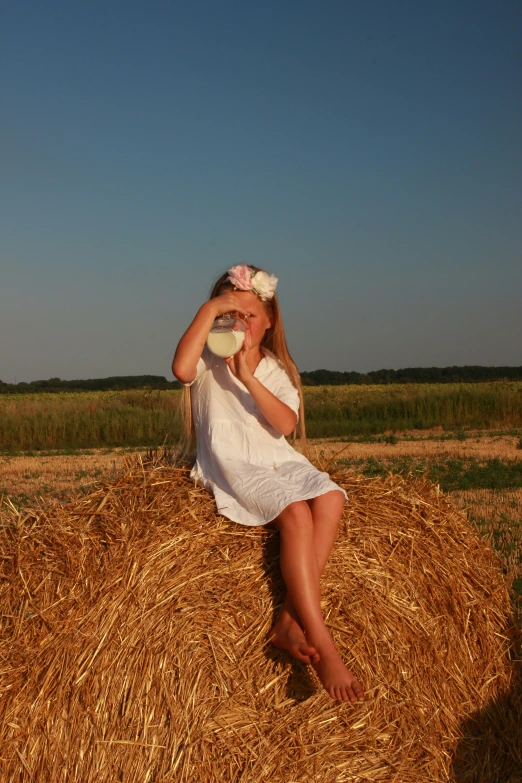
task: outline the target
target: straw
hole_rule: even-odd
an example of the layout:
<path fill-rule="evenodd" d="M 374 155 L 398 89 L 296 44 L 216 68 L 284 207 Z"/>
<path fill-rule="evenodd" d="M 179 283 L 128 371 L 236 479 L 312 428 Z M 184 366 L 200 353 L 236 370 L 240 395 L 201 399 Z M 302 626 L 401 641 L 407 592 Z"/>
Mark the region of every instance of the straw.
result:
<path fill-rule="evenodd" d="M 407 783 L 496 780 L 494 769 L 513 781 L 522 755 L 519 726 L 522 715 L 520 699 L 513 690 L 517 673 L 511 659 L 516 639 L 506 579 L 496 555 L 438 489 L 425 481 L 394 476 L 372 480 L 344 470 L 334 477 L 350 494 L 339 534 L 322 582 L 324 610 L 330 630 L 346 662 L 366 687 L 367 701 L 357 705 L 333 703 L 310 669 L 268 644 L 265 638 L 285 593 L 279 571 L 277 533 L 273 527 L 246 528 L 216 515 L 212 497 L 190 480 L 186 466 L 173 464 L 167 456 L 129 460 L 122 475 L 63 506 L 44 503 L 21 512 L 5 503 L 0 538 L 2 641 L 0 668 L 0 778 L 11 783 L 115 783 L 211 782 L 338 783 L 361 781 Z"/>

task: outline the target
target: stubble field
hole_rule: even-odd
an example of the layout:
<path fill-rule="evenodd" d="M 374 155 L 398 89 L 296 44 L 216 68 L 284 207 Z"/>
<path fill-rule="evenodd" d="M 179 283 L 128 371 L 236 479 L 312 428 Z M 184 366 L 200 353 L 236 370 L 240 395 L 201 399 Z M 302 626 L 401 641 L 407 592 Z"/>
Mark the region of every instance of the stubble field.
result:
<path fill-rule="evenodd" d="M 512 577 L 515 590 L 522 594 L 522 382 L 475 384 L 307 387 L 305 394 L 311 460 L 330 469 L 337 464 L 368 476 L 384 476 L 387 472 L 429 476 L 494 544 Z M 138 391 L 0 396 L 0 496 L 20 507 L 41 503 L 63 503 L 73 495 L 91 491 L 98 482 L 110 480 L 122 470 L 125 454 L 175 442 L 179 435 L 179 391 L 154 392 Z"/>
<path fill-rule="evenodd" d="M 507 432 L 471 431 L 463 438 L 461 433 L 444 433 L 440 429 L 429 431 L 408 431 L 399 436 L 388 433 L 372 442 L 357 440 L 347 442 L 337 439 L 310 439 L 309 444 L 310 457 L 318 465 L 330 470 L 339 465 L 370 476 L 385 475 L 389 472 L 419 475 L 427 473 L 492 544 L 498 552 L 512 581 L 516 602 L 521 601 L 515 596 L 522 595 L 522 451 L 519 447 L 519 438 Z M 70 454 L 18 455 L 4 455 L 0 457 L 0 495 L 19 506 L 62 503 L 75 495 L 92 491 L 99 482 L 109 481 L 122 471 L 125 458 L 136 452 L 131 450 L 115 449 L 93 449 Z"/>

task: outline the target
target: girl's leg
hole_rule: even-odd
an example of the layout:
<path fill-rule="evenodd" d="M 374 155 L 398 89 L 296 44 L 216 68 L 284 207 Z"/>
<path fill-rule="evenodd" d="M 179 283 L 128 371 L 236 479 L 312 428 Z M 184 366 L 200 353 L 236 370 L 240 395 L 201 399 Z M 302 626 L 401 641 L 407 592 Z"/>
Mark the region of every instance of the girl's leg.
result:
<path fill-rule="evenodd" d="M 338 490 L 334 490 L 307 501 L 311 511 L 314 528 L 314 546 L 320 573 L 323 572 L 332 548 L 336 535 L 339 522 L 342 516 L 344 501 L 343 493 Z M 271 630 L 269 636 L 270 641 L 277 647 L 287 650 L 295 657 L 305 663 L 317 663 L 319 659 L 318 653 L 306 640 L 297 612 L 293 606 L 288 593 L 277 621 Z"/>
<path fill-rule="evenodd" d="M 275 521 L 280 531 L 281 544 L 280 553 L 281 569 L 291 603 L 297 613 L 309 643 L 317 652 L 320 660 L 311 662 L 323 685 L 332 698 L 342 701 L 355 701 L 363 696 L 363 689 L 353 674 L 347 669 L 334 646 L 333 641 L 325 625 L 320 604 L 320 570 L 314 542 L 314 525 L 311 508 L 304 500 L 290 504 Z"/>

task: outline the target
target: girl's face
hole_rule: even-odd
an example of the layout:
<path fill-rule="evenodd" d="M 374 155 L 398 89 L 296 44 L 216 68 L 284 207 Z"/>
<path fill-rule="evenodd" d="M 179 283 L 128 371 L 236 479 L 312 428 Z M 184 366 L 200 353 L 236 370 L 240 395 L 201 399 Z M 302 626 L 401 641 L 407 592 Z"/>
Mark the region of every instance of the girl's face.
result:
<path fill-rule="evenodd" d="M 250 332 L 253 348 L 258 348 L 262 341 L 266 331 L 271 325 L 270 319 L 262 302 L 257 295 L 249 291 L 235 291 L 234 294 L 241 300 L 243 307 L 247 310 L 249 314 L 245 319 L 248 328 Z"/>

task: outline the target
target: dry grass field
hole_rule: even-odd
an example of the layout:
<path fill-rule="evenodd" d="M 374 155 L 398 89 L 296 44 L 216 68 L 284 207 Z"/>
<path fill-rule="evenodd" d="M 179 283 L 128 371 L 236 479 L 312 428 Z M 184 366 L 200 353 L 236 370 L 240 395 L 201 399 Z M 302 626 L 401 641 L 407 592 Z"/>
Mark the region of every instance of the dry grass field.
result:
<path fill-rule="evenodd" d="M 341 464 L 363 473 L 370 463 L 395 472 L 398 464 L 404 473 L 413 466 L 417 466 L 417 472 L 431 465 L 469 459 L 482 463 L 493 460 L 512 463 L 522 462 L 522 451 L 519 447 L 519 438 L 508 432 L 468 431 L 464 439 L 461 433 L 446 433 L 441 427 L 428 431 L 409 431 L 387 441 L 386 436 L 379 442 L 343 442 L 339 439 L 313 439 L 309 441 L 310 455 L 313 461 L 326 467 Z M 76 495 L 92 491 L 98 482 L 112 479 L 122 471 L 125 449 L 98 449 L 69 454 L 48 454 L 44 456 L 0 456 L 0 493 L 8 497 L 17 505 L 45 502 L 60 503 Z M 518 585 L 522 574 L 522 487 L 496 489 L 472 488 L 445 492 L 456 506 L 466 511 L 479 530 L 495 544 Z"/>
<path fill-rule="evenodd" d="M 346 464 L 361 472 L 372 462 L 395 472 L 397 466 L 430 470 L 430 466 L 468 460 L 480 465 L 499 461 L 502 465 L 522 463 L 522 451 L 519 438 L 509 433 L 494 433 L 487 431 L 467 432 L 464 440 L 459 432 L 452 437 L 439 428 L 429 431 L 412 431 L 402 434 L 396 443 L 382 442 L 365 443 L 361 442 L 342 443 L 333 439 L 311 442 L 311 455 L 324 464 Z M 445 492 L 454 505 L 463 510 L 483 535 L 489 539 L 501 555 L 506 569 L 511 573 L 518 593 L 522 593 L 522 488 L 517 486 L 512 488 L 489 489 L 482 488 L 455 489 Z"/>
<path fill-rule="evenodd" d="M 69 495 L 89 490 L 96 482 L 114 477 L 121 470 L 123 450 L 91 450 L 76 454 L 66 455 L 61 454 L 40 456 L 0 456 L 0 492 L 11 497 L 17 504 L 41 499 L 62 499 Z"/>
<path fill-rule="evenodd" d="M 375 442 L 360 442 L 354 441 L 346 443 L 337 439 L 315 439 L 310 441 L 311 452 L 321 453 L 328 457 L 338 454 L 344 458 L 348 457 L 365 458 L 369 457 L 382 458 L 405 456 L 411 456 L 416 458 L 453 457 L 474 457 L 485 460 L 497 458 L 502 459 L 522 459 L 522 451 L 518 447 L 518 438 L 508 433 L 495 433 L 479 430 L 466 433 L 465 439 L 455 433 L 445 433 L 441 427 L 430 430 L 412 430 L 399 435 L 395 444 L 387 442 L 385 438 Z"/>
<path fill-rule="evenodd" d="M 3 495 L 3 640 L 0 779 L 12 781 L 110 783 L 114 780 L 259 781 L 320 780 L 329 783 L 382 780 L 391 783 L 516 783 L 520 780 L 522 700 L 509 649 L 522 613 L 522 452 L 519 433 L 433 429 L 366 438 L 310 440 L 310 457 L 320 468 L 332 469 L 351 497 L 331 561 L 322 581 L 328 621 L 351 666 L 368 686 L 364 705 L 333 705 L 312 680 L 260 642 L 269 629 L 273 607 L 282 600 L 276 537 L 268 528 L 241 531 L 215 514 L 213 501 L 202 488 L 194 488 L 187 471 L 163 459 L 125 459 L 129 450 L 111 449 L 0 457 L 0 495 Z M 466 509 L 469 518 L 500 555 L 501 562 L 455 508 Z"/>
<path fill-rule="evenodd" d="M 444 433 L 442 427 L 427 431 L 414 430 L 401 434 L 396 443 L 380 442 L 345 442 L 335 438 L 309 440 L 310 457 L 321 464 L 341 460 L 383 459 L 409 457 L 415 460 L 447 459 L 469 457 L 481 460 L 522 460 L 522 451 L 518 446 L 518 438 L 508 433 L 492 433 L 488 431 L 467 432 L 465 441 L 457 434 Z M 98 481 L 112 478 L 122 469 L 122 457 L 129 451 L 122 449 L 89 449 L 70 454 L 61 453 L 25 456 L 0 455 L 0 492 L 20 502 L 39 498 L 57 498 L 91 488 Z M 462 493 L 454 492 L 454 500 L 475 506 L 473 490 Z M 485 496 L 478 491 L 478 506 Z M 483 500 L 485 508 L 491 505 L 491 501 Z"/>

